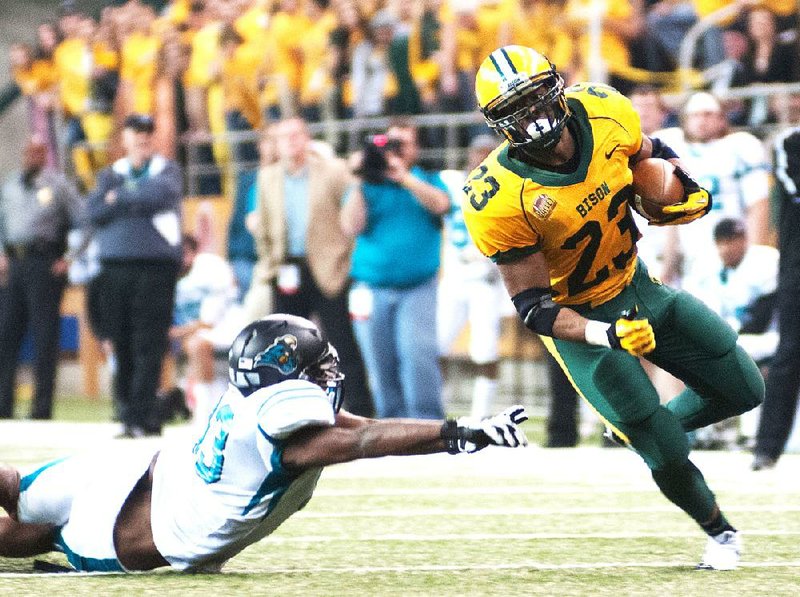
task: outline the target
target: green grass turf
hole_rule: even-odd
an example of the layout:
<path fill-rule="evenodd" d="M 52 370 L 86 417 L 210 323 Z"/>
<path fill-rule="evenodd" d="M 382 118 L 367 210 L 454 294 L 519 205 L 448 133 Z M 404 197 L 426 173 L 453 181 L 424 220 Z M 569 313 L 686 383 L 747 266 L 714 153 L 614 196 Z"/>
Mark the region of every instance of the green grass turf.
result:
<path fill-rule="evenodd" d="M 83 396 L 71 395 L 65 396 L 56 397 L 53 406 L 53 419 L 57 421 L 82 422 L 98 422 L 111 421 L 113 416 L 113 408 L 111 400 L 107 397 L 89 398 Z M 30 412 L 30 400 L 24 397 L 16 401 L 15 408 L 15 418 L 24 420 Z"/>
<path fill-rule="evenodd" d="M 0 559 L 0 594 L 29 595 L 215 595 L 669 595 L 800 595 L 800 481 L 795 473 L 800 457 L 788 454 L 775 470 L 757 474 L 748 470 L 749 454 L 701 452 L 694 456 L 733 522 L 743 530 L 746 550 L 742 568 L 733 572 L 699 572 L 692 569 L 701 554 L 705 538 L 692 522 L 659 494 L 637 456 L 626 450 L 588 448 L 548 450 L 533 446 L 517 451 L 493 449 L 474 455 L 391 458 L 331 467 L 323 475 L 318 490 L 306 509 L 288 520 L 276 533 L 235 557 L 220 575 L 183 575 L 169 571 L 123 576 L 42 575 L 32 572 L 32 559 Z M 9 433 L 15 444 L 0 443 L 0 461 L 24 464 L 91 447 L 99 450 L 111 445 L 107 426 L 53 424 L 40 426 L 29 423 L 21 434 Z M 175 440 L 183 431 L 172 427 L 166 435 Z M 44 559 L 63 563 L 63 557 L 53 553 Z"/>

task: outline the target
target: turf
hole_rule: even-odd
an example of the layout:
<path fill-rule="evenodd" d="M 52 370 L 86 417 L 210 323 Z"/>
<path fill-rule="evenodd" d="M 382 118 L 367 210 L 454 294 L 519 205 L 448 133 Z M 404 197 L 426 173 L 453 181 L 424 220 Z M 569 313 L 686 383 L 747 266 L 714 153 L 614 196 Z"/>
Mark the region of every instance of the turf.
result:
<path fill-rule="evenodd" d="M 701 595 L 734 593 L 742 595 L 796 595 L 800 590 L 800 557 L 796 545 L 800 532 L 800 480 L 795 474 L 800 456 L 787 455 L 775 470 L 755 473 L 748 470 L 748 453 L 699 452 L 693 455 L 732 521 L 743 530 L 746 550 L 741 569 L 733 572 L 694 572 L 705 538 L 692 522 L 658 493 L 637 456 L 628 450 L 588 447 L 552 450 L 532 446 L 524 450 L 489 449 L 475 455 L 388 458 L 331 467 L 325 472 L 310 504 L 271 536 L 234 558 L 222 574 L 189 576 L 167 571 L 150 574 L 89 576 L 74 574 L 50 575 L 32 572 L 32 560 L 0 560 L 0 594 L 188 595 L 192 594 L 263 595 Z M 102 449 L 112 443 L 113 424 L 19 423 L 0 424 L 5 440 L 0 447 L 0 460 L 26 467 L 45 459 L 77 451 Z M 186 430 L 172 426 L 165 440 L 181 440 Z M 50 554 L 47 561 L 64 562 L 62 555 Z"/>

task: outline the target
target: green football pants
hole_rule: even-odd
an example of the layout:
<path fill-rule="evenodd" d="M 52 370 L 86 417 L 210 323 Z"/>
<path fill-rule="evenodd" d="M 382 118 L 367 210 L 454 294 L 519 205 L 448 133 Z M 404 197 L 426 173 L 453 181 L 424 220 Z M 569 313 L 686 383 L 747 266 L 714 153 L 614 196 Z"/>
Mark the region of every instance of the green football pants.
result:
<path fill-rule="evenodd" d="M 763 400 L 764 383 L 758 367 L 736 343 L 736 333 L 718 316 L 692 295 L 667 287 L 649 276 L 645 265 L 640 260 L 633 281 L 615 297 L 596 308 L 580 307 L 574 309 L 589 319 L 613 323 L 628 309 L 638 306 L 638 317 L 646 317 L 654 328 L 657 348 L 645 358 L 684 381 L 686 389 L 666 405 L 661 405 L 656 391 L 637 358 L 621 350 L 543 337 L 544 344 L 559 362 L 578 392 L 609 425 L 644 459 L 661 491 L 701 525 L 707 524 L 717 512 L 715 498 L 700 472 L 688 459 L 689 447 L 686 432 L 743 413 L 757 406 Z"/>
<path fill-rule="evenodd" d="M 582 397 L 586 399 L 603 420 L 609 424 L 640 453 L 651 469 L 659 469 L 675 459 L 684 459 L 689 451 L 684 432 L 708 425 L 745 412 L 757 406 L 763 399 L 764 383 L 758 367 L 736 343 L 736 333 L 717 315 L 692 295 L 671 288 L 650 277 L 644 264 L 640 260 L 632 282 L 612 300 L 593 308 L 581 307 L 575 309 L 587 318 L 612 323 L 627 309 L 638 306 L 638 317 L 646 317 L 654 328 L 657 348 L 645 358 L 684 381 L 687 389 L 664 406 L 660 406 L 659 397 L 638 359 L 624 351 L 544 337 L 547 347 L 560 363 Z M 660 408 L 665 408 L 674 416 L 658 416 L 659 425 L 646 424 Z"/>

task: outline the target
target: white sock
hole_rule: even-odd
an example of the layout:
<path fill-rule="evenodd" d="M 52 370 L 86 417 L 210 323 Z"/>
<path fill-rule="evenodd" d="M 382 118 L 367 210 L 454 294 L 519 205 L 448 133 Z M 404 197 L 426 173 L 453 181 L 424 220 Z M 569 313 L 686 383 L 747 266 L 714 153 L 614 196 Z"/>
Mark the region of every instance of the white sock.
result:
<path fill-rule="evenodd" d="M 477 418 L 481 418 L 489 415 L 491 406 L 496 392 L 497 380 L 479 374 L 476 378 L 474 383 L 471 412 L 471 416 Z"/>

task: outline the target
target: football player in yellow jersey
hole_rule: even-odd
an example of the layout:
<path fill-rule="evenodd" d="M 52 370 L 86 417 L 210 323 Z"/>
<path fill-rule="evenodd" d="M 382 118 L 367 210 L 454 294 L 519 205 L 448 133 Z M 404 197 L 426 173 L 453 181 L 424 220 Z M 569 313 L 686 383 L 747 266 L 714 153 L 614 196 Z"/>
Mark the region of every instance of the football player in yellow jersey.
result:
<path fill-rule="evenodd" d="M 615 434 L 642 456 L 663 494 L 690 515 L 709 535 L 701 567 L 728 570 L 738 566 L 741 538 L 721 512 L 700 471 L 690 462 L 686 432 L 750 410 L 761 402 L 765 386 L 757 367 L 736 343 L 736 334 L 727 324 L 689 294 L 669 288 L 650 276 L 635 252 L 639 233 L 631 215 L 631 165 L 644 158 L 661 157 L 679 165 L 678 157 L 667 145 L 641 134 L 639 120 L 629 101 L 610 87 L 588 83 L 565 89 L 562 77 L 545 57 L 530 48 L 509 45 L 493 52 L 480 66 L 475 83 L 478 103 L 488 125 L 506 139 L 467 179 L 462 206 L 467 227 L 477 247 L 499 265 L 507 290 L 527 327 L 540 335 L 582 397 L 588 401 Z M 665 208 L 663 218 L 650 224 L 685 224 L 708 213 L 712 198 L 679 167 L 676 171 L 685 189 L 684 202 Z M 664 406 L 639 362 L 640 355 L 685 381 L 687 389 Z"/>

